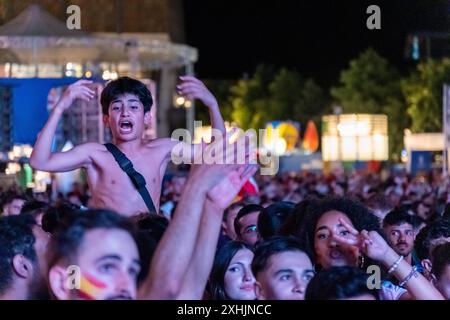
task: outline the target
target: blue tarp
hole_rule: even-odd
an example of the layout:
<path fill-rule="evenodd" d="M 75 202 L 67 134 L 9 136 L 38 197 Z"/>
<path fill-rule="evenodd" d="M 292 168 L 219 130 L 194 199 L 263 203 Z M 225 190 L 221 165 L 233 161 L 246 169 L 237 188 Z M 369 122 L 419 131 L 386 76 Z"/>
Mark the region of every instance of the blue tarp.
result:
<path fill-rule="evenodd" d="M 12 128 L 13 132 L 13 144 L 27 144 L 34 145 L 37 135 L 44 125 L 48 118 L 47 103 L 47 98 L 51 88 L 71 84 L 78 80 L 77 78 L 26 78 L 22 79 L 12 78 L 0 78 L 0 86 L 9 86 L 13 88 L 12 100 L 13 106 L 12 110 L 13 114 Z"/>

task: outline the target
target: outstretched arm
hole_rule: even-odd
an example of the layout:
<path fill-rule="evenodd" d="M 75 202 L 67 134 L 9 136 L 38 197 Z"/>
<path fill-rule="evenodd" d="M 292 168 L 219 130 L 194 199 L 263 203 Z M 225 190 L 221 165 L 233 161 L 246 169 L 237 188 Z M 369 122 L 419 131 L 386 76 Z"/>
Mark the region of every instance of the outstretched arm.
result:
<path fill-rule="evenodd" d="M 77 98 L 88 101 L 94 97 L 94 91 L 85 86 L 93 81 L 80 80 L 68 87 L 55 107 L 43 129 L 39 134 L 30 158 L 30 165 L 34 168 L 38 170 L 53 172 L 69 171 L 90 164 L 90 159 L 89 155 L 92 150 L 93 144 L 88 144 L 76 147 L 66 152 L 51 153 L 51 147 L 53 138 L 59 121 L 63 113 L 73 102 Z"/>
<path fill-rule="evenodd" d="M 222 181 L 209 191 L 203 208 L 202 217 L 193 256 L 184 280 L 178 299 L 201 300 L 213 265 L 216 250 L 221 227 L 224 210 L 229 206 L 244 184 L 257 171 L 257 166 L 247 165 L 241 165 L 227 175 Z"/>
<path fill-rule="evenodd" d="M 236 165 L 228 165 L 220 164 L 210 165 L 204 164 L 197 166 L 193 166 L 189 178 L 170 224 L 157 247 L 150 269 L 149 275 L 140 289 L 139 295 L 140 299 L 173 299 L 178 297 L 191 260 L 193 255 L 195 245 L 202 215 L 202 211 L 208 192 L 234 169 Z M 223 139 L 219 139 L 207 147 L 205 151 L 207 153 L 217 147 L 222 148 Z M 230 156 L 233 152 L 233 148 L 225 148 L 226 153 L 222 156 Z"/>
<path fill-rule="evenodd" d="M 340 219 L 341 224 L 349 231 L 351 237 L 346 237 L 335 234 L 335 239 L 344 245 L 357 245 L 362 251 L 362 252 L 372 259 L 381 263 L 388 269 L 393 268 L 392 273 L 399 281 L 404 283 L 404 286 L 412 297 L 418 300 L 440 300 L 444 299 L 438 290 L 421 274 L 413 269 L 411 265 L 403 259 L 399 260 L 400 256 L 396 253 L 376 231 L 369 231 L 364 230 L 359 232 L 344 220 Z M 397 267 L 393 265 L 398 261 Z"/>

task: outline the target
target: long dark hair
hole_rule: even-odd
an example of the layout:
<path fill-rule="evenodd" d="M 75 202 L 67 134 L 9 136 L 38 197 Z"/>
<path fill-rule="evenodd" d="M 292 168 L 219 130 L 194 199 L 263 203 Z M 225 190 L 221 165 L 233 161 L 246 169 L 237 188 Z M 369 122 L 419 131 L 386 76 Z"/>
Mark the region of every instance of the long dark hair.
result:
<path fill-rule="evenodd" d="M 207 289 L 209 296 L 211 300 L 230 300 L 225 291 L 224 282 L 226 272 L 233 258 L 239 251 L 243 249 L 247 249 L 253 252 L 253 248 L 246 244 L 238 241 L 229 241 L 220 248 L 216 253 L 212 270 L 210 276 Z"/>

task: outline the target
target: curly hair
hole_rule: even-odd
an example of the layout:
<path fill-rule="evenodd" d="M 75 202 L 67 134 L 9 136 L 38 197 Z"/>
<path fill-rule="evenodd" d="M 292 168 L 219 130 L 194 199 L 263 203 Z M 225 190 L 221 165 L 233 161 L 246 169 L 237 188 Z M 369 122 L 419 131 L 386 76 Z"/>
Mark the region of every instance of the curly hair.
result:
<path fill-rule="evenodd" d="M 309 203 L 300 233 L 300 238 L 313 254 L 315 260 L 316 259 L 316 255 L 314 251 L 314 243 L 316 226 L 320 218 L 329 211 L 339 211 L 346 215 L 352 223 L 355 229 L 359 231 L 365 230 L 370 231 L 375 231 L 382 235 L 378 219 L 360 202 L 349 198 L 341 197 L 328 197 L 318 200 L 314 200 Z M 365 260 L 369 263 L 368 259 Z"/>
<path fill-rule="evenodd" d="M 424 227 L 417 235 L 414 243 L 414 247 L 418 256 L 421 260 L 429 258 L 430 254 L 430 250 L 432 246 L 432 242 L 440 238 L 446 238 L 450 237 L 450 220 L 446 219 L 442 219 L 434 222 Z"/>

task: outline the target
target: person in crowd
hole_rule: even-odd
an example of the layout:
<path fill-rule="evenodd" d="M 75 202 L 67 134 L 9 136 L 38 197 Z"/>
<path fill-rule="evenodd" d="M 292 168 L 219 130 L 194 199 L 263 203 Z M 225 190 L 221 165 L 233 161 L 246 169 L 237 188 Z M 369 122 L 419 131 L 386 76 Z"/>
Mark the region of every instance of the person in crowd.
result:
<path fill-rule="evenodd" d="M 394 250 L 397 254 L 402 255 L 407 262 L 412 265 L 418 267 L 422 273 L 422 267 L 419 260 L 414 251 L 414 242 L 416 234 L 414 229 L 415 217 L 411 215 L 406 211 L 399 208 L 388 213 L 383 221 L 383 231 L 388 243 Z"/>
<path fill-rule="evenodd" d="M 257 228 L 261 239 L 267 239 L 278 234 L 281 228 L 284 223 L 292 213 L 295 206 L 295 204 L 290 202 L 285 201 L 281 201 L 272 204 L 262 210 L 258 217 Z"/>
<path fill-rule="evenodd" d="M 142 212 L 153 210 L 158 214 L 162 180 L 173 151 L 183 159 L 192 163 L 193 157 L 191 152 L 180 152 L 194 149 L 194 155 L 199 154 L 202 144 L 189 145 L 176 139 L 161 138 L 148 141 L 143 138 L 145 126 L 149 124 L 151 119 L 150 111 L 153 101 L 151 94 L 146 85 L 140 81 L 127 77 L 121 77 L 108 83 L 101 93 L 100 102 L 101 102 L 104 122 L 111 130 L 114 146 L 127 156 L 136 170 L 144 177 L 150 200 L 144 201 L 132 181 L 115 160 L 114 156 L 105 145 L 97 143 L 87 143 L 76 146 L 68 151 L 52 153 L 51 148 L 57 126 L 64 112 L 78 99 L 89 101 L 95 97 L 95 92 L 90 87 L 92 81 L 80 80 L 69 86 L 53 110 L 46 124 L 38 136 L 30 158 L 30 165 L 37 170 L 52 172 L 62 172 L 82 168 L 86 169 L 89 188 L 92 196 L 89 206 L 99 208 L 109 208 L 127 216 L 132 216 Z M 190 100 L 199 99 L 210 109 L 212 127 L 225 134 L 224 124 L 216 99 L 200 80 L 190 76 L 181 76 L 181 83 L 177 87 L 178 92 Z"/>
<path fill-rule="evenodd" d="M 49 207 L 48 203 L 42 201 L 32 200 L 33 201 L 29 201 L 25 202 L 21 210 L 21 214 L 30 214 L 35 218 L 37 225 L 42 226 L 42 218 L 44 214 L 49 208 Z"/>
<path fill-rule="evenodd" d="M 222 231 L 225 236 L 231 240 L 236 240 L 238 236 L 237 235 L 234 226 L 234 222 L 237 215 L 240 210 L 246 204 L 242 202 L 236 202 L 232 204 L 225 210 L 223 218 L 224 219 L 222 225 Z"/>
<path fill-rule="evenodd" d="M 238 212 L 234 221 L 234 229 L 236 233 L 238 242 L 239 240 L 249 245 L 254 245 L 260 238 L 260 236 L 257 227 L 258 217 L 261 212 L 264 208 L 257 204 L 248 204 L 241 208 Z"/>
<path fill-rule="evenodd" d="M 382 224 L 384 219 L 387 214 L 394 209 L 394 207 L 391 203 L 388 197 L 382 194 L 378 193 L 371 196 L 365 201 L 366 205 L 373 214 L 379 219 L 380 223 L 381 226 Z"/>
<path fill-rule="evenodd" d="M 431 281 L 433 279 L 432 274 L 432 252 L 435 247 L 443 243 L 450 242 L 450 220 L 445 219 L 441 219 L 431 223 L 425 227 L 418 233 L 416 237 L 414 246 L 418 257 L 421 261 L 422 266 L 424 275 L 427 279 Z"/>
<path fill-rule="evenodd" d="M 45 278 L 46 261 L 45 258 L 46 248 L 50 237 L 36 223 L 34 218 L 28 214 L 19 214 L 0 218 L 0 300 L 46 300 L 49 296 Z"/>
<path fill-rule="evenodd" d="M 3 201 L 2 215 L 0 216 L 4 216 L 19 215 L 24 204 L 27 200 L 25 197 L 18 193 L 14 192 L 11 192 L 4 194 L 2 203 Z"/>
<path fill-rule="evenodd" d="M 256 296 L 258 300 L 303 300 L 305 296 L 306 287 L 315 274 L 313 264 L 307 251 L 295 237 L 273 237 L 259 243 L 256 247 L 252 264 L 252 270 L 256 280 Z"/>
<path fill-rule="evenodd" d="M 154 253 L 150 267 L 149 275 L 139 289 L 139 298 L 144 299 L 180 299 L 197 300 L 203 297 L 212 268 L 223 219 L 223 212 L 232 202 L 244 184 L 256 172 L 257 167 L 248 163 L 238 164 L 234 160 L 225 164 L 205 164 L 193 166 L 172 220 L 163 235 Z M 245 135 L 233 142 L 229 142 L 232 132 L 226 134 L 224 159 L 234 159 L 235 147 L 247 139 Z M 219 146 L 225 145 L 221 140 L 216 140 L 204 150 L 207 154 Z M 245 153 L 251 161 L 249 150 Z"/>
<path fill-rule="evenodd" d="M 48 247 L 47 257 L 48 265 L 48 281 L 52 296 L 59 300 L 128 300 L 137 298 L 137 278 L 140 271 L 140 260 L 135 238 L 135 227 L 130 220 L 112 211 L 104 209 L 92 209 L 85 212 L 70 216 L 64 223 L 59 225 L 53 235 Z"/>
<path fill-rule="evenodd" d="M 322 270 L 337 266 L 346 266 L 359 267 L 365 269 L 370 265 L 378 265 L 388 270 L 388 274 L 399 280 L 399 287 L 388 281 L 383 281 L 379 293 L 382 300 L 414 299 L 423 300 L 442 299 L 442 295 L 420 274 L 417 269 L 405 261 L 404 257 L 395 252 L 387 243 L 380 234 L 379 223 L 377 218 L 371 214 L 369 210 L 359 202 L 346 198 L 326 198 L 310 204 L 302 232 L 304 241 L 314 253 L 314 261 Z"/>
<path fill-rule="evenodd" d="M 432 256 L 433 266 L 432 268 L 433 282 L 436 288 L 441 292 L 445 299 L 450 300 L 450 241 L 436 246 L 432 252 Z"/>
<path fill-rule="evenodd" d="M 305 300 L 378 300 L 378 295 L 376 290 L 369 288 L 367 284 L 370 276 L 357 267 L 343 266 L 341 267 L 333 267 L 321 271 L 310 281 L 306 290 Z"/>
<path fill-rule="evenodd" d="M 217 250 L 208 284 L 208 295 L 211 300 L 256 300 L 255 289 L 255 279 L 251 269 L 251 265 L 254 255 L 251 247 L 241 242 L 233 241 L 229 241 Z"/>

